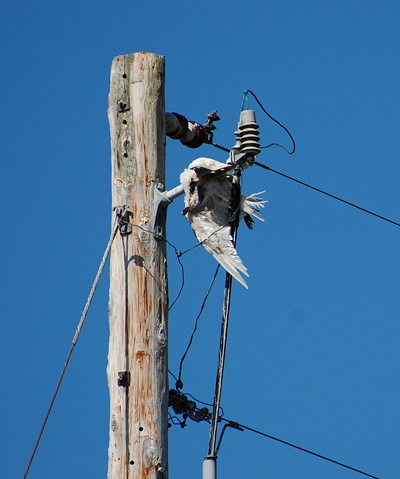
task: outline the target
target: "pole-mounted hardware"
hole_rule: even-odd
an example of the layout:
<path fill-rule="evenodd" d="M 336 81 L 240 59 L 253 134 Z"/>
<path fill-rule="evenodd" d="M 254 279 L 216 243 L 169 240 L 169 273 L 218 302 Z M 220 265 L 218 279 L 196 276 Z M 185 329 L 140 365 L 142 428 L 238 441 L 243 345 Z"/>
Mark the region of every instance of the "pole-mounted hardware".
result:
<path fill-rule="evenodd" d="M 186 419 L 188 418 L 196 422 L 209 421 L 211 417 L 211 415 L 207 407 L 200 408 L 202 409 L 197 408 L 196 402 L 188 399 L 186 395 L 175 389 L 171 389 L 169 392 L 169 407 L 172 407 L 173 411 L 177 414 L 182 415 L 183 419 L 184 420 L 179 423 L 182 428 L 186 426 Z"/>
<path fill-rule="evenodd" d="M 236 143 L 230 152 L 230 155 L 227 163 L 230 163 L 236 167 L 239 166 L 242 170 L 253 164 L 255 158 L 260 152 L 260 146 L 259 141 L 260 139 L 258 130 L 259 126 L 256 122 L 255 112 L 252 110 L 243 110 L 240 114 L 240 118 L 237 131 L 235 131 L 236 139 Z"/>
<path fill-rule="evenodd" d="M 236 136 L 236 142 L 231 150 L 220 146 L 213 143 L 213 132 L 216 128 L 214 122 L 220 120 L 216 110 L 207 115 L 209 120 L 203 125 L 197 124 L 199 130 L 205 131 L 201 135 L 204 141 L 196 146 L 191 146 L 188 142 L 190 143 L 194 137 L 199 137 L 194 131 L 194 122 L 188 122 L 184 116 L 176 113 L 166 113 L 166 132 L 169 137 L 175 139 L 180 139 L 183 144 L 192 148 L 200 146 L 204 143 L 210 144 L 230 153 L 229 157 L 225 163 L 232 164 L 232 168 L 237 168 L 244 169 L 253 164 L 256 157 L 260 152 L 258 124 L 256 122 L 255 112 L 252 110 L 243 110 L 240 115 L 240 119 L 238 123 L 238 129 L 234 132 Z M 167 206 L 176 198 L 184 193 L 182 185 L 178 186 L 168 191 L 158 190 L 163 192 L 156 200 L 157 208 Z"/>
<path fill-rule="evenodd" d="M 132 232 L 132 225 L 129 219 L 133 217 L 133 213 L 127 209 L 131 206 L 127 205 L 123 205 L 121 206 L 117 206 L 112 209 L 116 211 L 117 221 L 119 226 L 120 234 L 123 237 L 130 235 Z"/>
<path fill-rule="evenodd" d="M 130 384 L 130 372 L 128 371 L 121 371 L 123 372 L 118 372 L 118 377 L 117 382 L 118 386 L 124 387 L 128 387 Z"/>
<path fill-rule="evenodd" d="M 173 139 L 179 139 L 181 143 L 190 148 L 197 148 L 206 143 L 212 143 L 213 134 L 212 131 L 216 129 L 214 122 L 220 120 L 216 110 L 211 112 L 207 116 L 207 121 L 203 124 L 192 121 L 188 121 L 186 117 L 177 113 L 166 113 L 166 135 Z"/>

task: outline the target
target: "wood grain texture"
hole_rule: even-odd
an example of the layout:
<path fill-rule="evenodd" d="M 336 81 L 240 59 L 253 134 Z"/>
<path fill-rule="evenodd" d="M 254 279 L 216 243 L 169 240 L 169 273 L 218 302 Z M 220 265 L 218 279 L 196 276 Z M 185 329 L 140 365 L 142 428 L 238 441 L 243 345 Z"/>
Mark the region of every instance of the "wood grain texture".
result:
<path fill-rule="evenodd" d="M 109 311 L 110 333 L 108 364 L 107 372 L 110 392 L 110 433 L 108 479 L 167 478 L 167 410 L 168 406 L 167 371 L 167 289 L 165 241 L 157 239 L 150 231 L 154 229 L 153 202 L 165 180 L 165 109 L 164 88 L 165 68 L 164 57 L 142 52 L 115 58 L 112 65 L 108 112 L 111 135 L 112 163 L 112 207 L 127 205 L 133 232 L 128 236 L 117 235 L 111 250 Z M 125 387 L 118 384 L 118 372 L 130 371 L 130 385 Z M 160 225 L 165 229 L 165 218 Z"/>

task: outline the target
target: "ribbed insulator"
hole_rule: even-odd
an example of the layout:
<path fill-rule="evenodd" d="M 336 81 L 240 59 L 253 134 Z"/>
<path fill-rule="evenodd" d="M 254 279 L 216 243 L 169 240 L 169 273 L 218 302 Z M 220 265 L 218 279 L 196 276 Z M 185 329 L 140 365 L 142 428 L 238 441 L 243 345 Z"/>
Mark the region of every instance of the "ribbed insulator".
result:
<path fill-rule="evenodd" d="M 234 133 L 237 137 L 237 143 L 240 144 L 240 151 L 248 154 L 254 156 L 258 155 L 260 152 L 260 146 L 259 141 L 260 139 L 258 130 L 259 126 L 255 121 L 255 112 L 252 110 L 243 110 L 240 115 L 240 121 L 238 125 L 238 130 Z"/>

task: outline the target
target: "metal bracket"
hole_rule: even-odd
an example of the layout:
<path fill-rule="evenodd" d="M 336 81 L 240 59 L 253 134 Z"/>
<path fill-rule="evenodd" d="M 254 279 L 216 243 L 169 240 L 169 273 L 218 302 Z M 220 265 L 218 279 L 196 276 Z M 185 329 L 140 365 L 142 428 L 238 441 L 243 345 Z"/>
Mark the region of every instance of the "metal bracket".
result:
<path fill-rule="evenodd" d="M 118 380 L 117 382 L 118 386 L 127 387 L 130 385 L 130 372 L 128 371 L 118 372 Z"/>
<path fill-rule="evenodd" d="M 127 111 L 130 109 L 130 102 L 128 97 L 124 97 L 119 100 L 118 101 L 119 113 Z"/>
<path fill-rule="evenodd" d="M 162 225 L 165 224 L 166 214 L 166 209 L 162 206 L 165 206 L 165 198 L 164 185 L 160 183 L 157 183 L 154 188 L 154 197 L 152 217 L 153 221 L 152 227 L 152 231 L 155 239 L 164 239 L 164 229 Z"/>
<path fill-rule="evenodd" d="M 160 464 L 157 468 L 157 479 L 164 479 L 166 476 L 164 466 L 163 468 Z"/>
<path fill-rule="evenodd" d="M 134 217 L 132 212 L 127 210 L 128 206 L 124 204 L 124 206 L 113 208 L 117 211 L 116 215 L 117 213 L 118 222 L 121 236 L 124 237 L 130 235 L 132 232 L 132 225 L 130 222 L 130 218 Z"/>

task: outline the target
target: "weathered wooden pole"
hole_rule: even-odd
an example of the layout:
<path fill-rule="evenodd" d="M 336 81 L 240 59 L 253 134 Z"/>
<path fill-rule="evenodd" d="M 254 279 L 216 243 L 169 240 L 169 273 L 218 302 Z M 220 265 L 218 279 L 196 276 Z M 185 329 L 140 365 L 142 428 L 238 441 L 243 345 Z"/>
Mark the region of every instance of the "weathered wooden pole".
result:
<path fill-rule="evenodd" d="M 135 54 L 116 57 L 112 63 L 108 113 L 111 133 L 112 163 L 112 192 L 113 222 L 117 212 L 123 215 L 121 228 L 114 241 L 111 253 L 109 311 L 110 335 L 107 373 L 110 393 L 110 431 L 108 479 L 161 479 L 167 477 L 167 417 L 168 401 L 167 374 L 167 309 L 166 244 L 153 231 L 165 235 L 165 216 L 162 212 L 156 220 L 157 207 L 155 202 L 165 182 L 165 107 L 164 90 L 165 68 L 164 57 L 149 53 L 141 52 Z"/>

